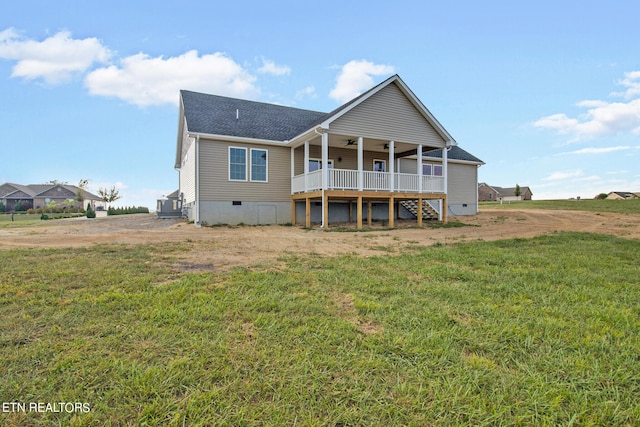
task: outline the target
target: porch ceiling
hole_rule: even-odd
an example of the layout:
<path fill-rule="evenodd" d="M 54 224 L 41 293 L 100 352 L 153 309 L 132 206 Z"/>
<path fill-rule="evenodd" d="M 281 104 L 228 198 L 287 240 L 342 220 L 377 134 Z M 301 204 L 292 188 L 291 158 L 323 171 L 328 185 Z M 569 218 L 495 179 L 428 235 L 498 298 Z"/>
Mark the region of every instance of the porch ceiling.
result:
<path fill-rule="evenodd" d="M 357 145 L 358 137 L 356 136 L 343 135 L 330 133 L 329 136 L 329 147 L 332 147 L 357 150 Z M 364 146 L 364 151 L 371 151 L 375 152 L 388 153 L 389 149 L 384 147 L 389 144 L 389 140 L 369 138 L 363 138 Z M 403 152 L 411 151 L 414 155 L 417 145 L 411 143 L 406 143 L 399 141 L 394 141 L 395 151 L 396 155 Z M 309 141 L 310 145 L 321 146 L 321 137 L 317 136 Z M 425 151 L 430 148 L 442 148 L 440 147 L 431 147 L 424 145 L 423 148 Z M 355 141 L 351 146 L 348 142 L 350 140 Z"/>

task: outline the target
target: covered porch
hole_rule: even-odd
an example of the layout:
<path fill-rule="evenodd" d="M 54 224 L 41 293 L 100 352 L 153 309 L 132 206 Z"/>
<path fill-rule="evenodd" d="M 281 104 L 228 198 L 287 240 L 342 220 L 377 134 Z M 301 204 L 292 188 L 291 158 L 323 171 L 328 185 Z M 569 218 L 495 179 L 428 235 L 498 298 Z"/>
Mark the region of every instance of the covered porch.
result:
<path fill-rule="evenodd" d="M 349 211 L 348 221 L 355 220 L 358 229 L 362 229 L 364 217 L 371 225 L 372 217 L 372 204 L 388 206 L 388 225 L 393 228 L 401 205 L 414 215 L 418 226 L 422 225 L 426 210 L 434 212 L 435 219 L 446 222 L 447 178 L 447 149 L 443 150 L 442 164 L 423 164 L 422 153 L 443 146 L 358 137 L 332 133 L 326 130 L 316 131 L 317 136 L 291 148 L 291 171 L 292 221 L 296 224 L 296 206 L 305 202 L 305 226 L 311 227 L 311 206 L 321 205 L 321 227 L 325 229 L 329 225 L 331 205 L 335 207 L 339 203 L 347 203 Z M 355 209 L 355 219 L 350 213 Z"/>

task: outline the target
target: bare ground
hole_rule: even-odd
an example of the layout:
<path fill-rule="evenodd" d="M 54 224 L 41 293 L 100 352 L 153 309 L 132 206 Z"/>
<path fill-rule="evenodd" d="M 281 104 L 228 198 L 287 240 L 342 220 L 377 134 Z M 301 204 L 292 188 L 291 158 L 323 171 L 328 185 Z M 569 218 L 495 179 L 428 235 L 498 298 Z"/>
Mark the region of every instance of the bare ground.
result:
<path fill-rule="evenodd" d="M 640 239 L 640 215 L 551 210 L 501 210 L 483 209 L 477 216 L 455 218 L 468 226 L 451 228 L 403 228 L 362 232 L 326 232 L 286 226 L 196 227 L 181 220 L 161 220 L 152 215 L 129 215 L 88 220 L 84 218 L 50 221 L 32 227 L 0 229 L 0 249 L 19 248 L 43 248 L 84 247 L 103 244 L 158 244 L 177 242 L 187 242 L 189 250 L 181 254 L 175 269 L 190 271 L 226 270 L 235 266 L 247 266 L 259 263 L 278 263 L 282 256 L 292 254 L 336 255 L 350 253 L 366 256 L 394 253 L 412 247 L 472 240 L 493 240 L 520 237 L 524 238 L 561 231 L 576 231 L 608 234 L 629 238 Z M 415 222 L 408 222 L 403 225 L 411 226 Z"/>

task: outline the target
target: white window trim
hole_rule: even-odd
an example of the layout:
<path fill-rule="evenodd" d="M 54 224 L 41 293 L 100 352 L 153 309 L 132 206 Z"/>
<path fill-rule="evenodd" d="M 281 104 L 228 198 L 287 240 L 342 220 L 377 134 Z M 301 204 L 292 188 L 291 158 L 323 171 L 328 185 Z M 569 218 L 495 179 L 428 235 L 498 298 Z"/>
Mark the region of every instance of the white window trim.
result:
<path fill-rule="evenodd" d="M 387 172 L 387 160 L 383 159 L 378 159 L 374 158 L 372 164 L 372 171 L 377 172 L 375 168 L 376 162 L 380 162 L 384 164 L 384 171 L 381 172 Z"/>
<path fill-rule="evenodd" d="M 330 165 L 330 169 L 333 169 L 334 167 L 334 160 L 332 159 L 328 159 L 328 165 Z M 322 163 L 322 159 L 320 158 L 311 158 L 311 157 L 307 160 L 310 161 L 316 161 L 320 163 L 320 164 Z M 323 168 L 320 168 L 316 170 L 320 170 Z"/>
<path fill-rule="evenodd" d="M 269 166 L 268 157 L 269 157 L 267 149 L 257 148 L 250 148 L 247 164 L 249 168 L 250 176 L 250 182 L 268 183 L 269 179 Z M 254 180 L 252 174 L 253 176 L 252 161 L 252 155 L 253 151 L 264 151 L 266 156 L 266 173 L 265 180 Z"/>
<path fill-rule="evenodd" d="M 431 168 L 431 173 L 429 174 L 423 173 L 423 176 L 429 176 L 440 177 L 444 176 L 444 169 L 442 164 L 441 163 L 423 162 L 423 170 L 424 172 L 424 166 L 428 164 Z M 438 167 L 442 168 L 442 174 L 440 175 L 436 175 L 435 172 L 435 168 Z"/>
<path fill-rule="evenodd" d="M 228 177 L 229 181 L 242 182 L 247 182 L 249 174 L 248 171 L 247 153 L 248 151 L 246 147 L 229 146 L 228 149 Z M 243 179 L 232 178 L 231 175 L 231 149 L 235 149 L 244 150 L 245 154 L 244 156 L 245 158 L 245 178 Z"/>

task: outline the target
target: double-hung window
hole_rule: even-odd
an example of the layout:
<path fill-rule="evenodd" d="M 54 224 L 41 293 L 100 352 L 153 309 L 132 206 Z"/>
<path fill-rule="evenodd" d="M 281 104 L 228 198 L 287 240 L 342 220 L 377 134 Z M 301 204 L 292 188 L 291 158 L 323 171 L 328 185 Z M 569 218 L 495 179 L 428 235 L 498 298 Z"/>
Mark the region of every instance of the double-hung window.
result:
<path fill-rule="evenodd" d="M 423 175 L 428 176 L 442 176 L 443 174 L 443 170 L 442 165 L 434 164 L 423 164 Z"/>
<path fill-rule="evenodd" d="M 268 151 L 265 149 L 257 149 L 253 148 L 249 149 L 242 147 L 229 147 L 229 181 L 241 181 L 264 182 L 268 182 Z"/>
<path fill-rule="evenodd" d="M 253 149 L 253 147 L 250 151 L 251 155 L 251 181 L 266 182 L 268 181 L 268 154 L 267 150 L 263 149 Z"/>
<path fill-rule="evenodd" d="M 229 147 L 229 180 L 234 181 L 247 181 L 247 148 Z"/>

